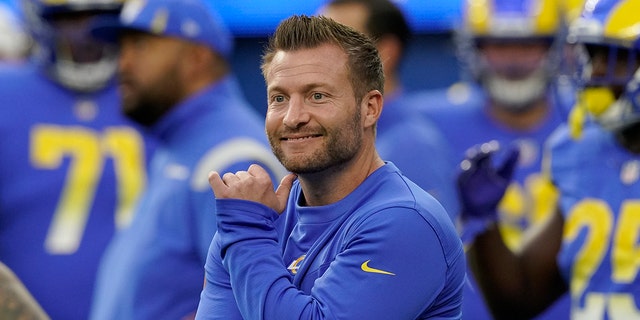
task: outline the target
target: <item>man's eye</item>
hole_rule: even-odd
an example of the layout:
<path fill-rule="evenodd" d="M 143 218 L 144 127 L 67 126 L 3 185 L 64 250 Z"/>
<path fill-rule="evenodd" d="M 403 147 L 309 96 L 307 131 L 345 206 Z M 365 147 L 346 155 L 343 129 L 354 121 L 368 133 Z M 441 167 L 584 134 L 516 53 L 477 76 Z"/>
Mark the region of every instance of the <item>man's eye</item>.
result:
<path fill-rule="evenodd" d="M 320 100 L 324 98 L 324 95 L 321 93 L 314 93 L 313 95 L 313 99 L 316 100 Z"/>
<path fill-rule="evenodd" d="M 284 97 L 282 96 L 275 96 L 273 100 L 275 101 L 273 102 L 277 102 L 280 103 L 284 101 Z"/>

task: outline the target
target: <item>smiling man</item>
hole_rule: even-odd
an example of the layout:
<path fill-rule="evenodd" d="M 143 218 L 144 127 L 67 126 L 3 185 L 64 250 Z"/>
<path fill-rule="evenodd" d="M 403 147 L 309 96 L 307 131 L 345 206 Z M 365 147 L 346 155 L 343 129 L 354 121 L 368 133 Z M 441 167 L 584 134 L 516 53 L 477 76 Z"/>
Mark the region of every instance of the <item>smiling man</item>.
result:
<path fill-rule="evenodd" d="M 282 179 L 275 192 L 269 175 L 258 165 L 252 165 L 245 171 L 209 174 L 209 182 L 215 194 L 218 231 L 213 240 L 206 263 L 206 282 L 196 317 L 202 319 L 423 319 L 437 316 L 444 319 L 459 319 L 462 289 L 465 275 L 465 260 L 461 243 L 447 214 L 440 204 L 426 192 L 401 174 L 395 165 L 380 158 L 375 147 L 376 124 L 382 110 L 384 77 L 380 58 L 374 44 L 364 35 L 325 17 L 294 16 L 283 21 L 276 31 L 264 56 L 262 69 L 267 85 L 268 103 L 266 130 L 274 154 L 291 174 Z"/>

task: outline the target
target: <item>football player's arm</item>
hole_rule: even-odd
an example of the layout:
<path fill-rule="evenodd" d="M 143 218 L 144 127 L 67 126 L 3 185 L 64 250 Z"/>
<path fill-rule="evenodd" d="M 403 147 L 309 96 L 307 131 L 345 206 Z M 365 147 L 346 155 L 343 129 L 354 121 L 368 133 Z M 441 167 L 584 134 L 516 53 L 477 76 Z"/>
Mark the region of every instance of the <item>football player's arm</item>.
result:
<path fill-rule="evenodd" d="M 477 236 L 467 251 L 468 262 L 475 277 L 482 290 L 485 299 L 495 319 L 531 318 L 543 311 L 568 289 L 559 272 L 556 262 L 556 257 L 561 244 L 563 224 L 563 216 L 558 210 L 546 221 L 530 232 L 521 249 L 513 253 L 505 244 L 495 223 L 485 232 Z"/>
<path fill-rule="evenodd" d="M 502 238 L 498 227 L 497 206 L 509 183 L 518 155 L 517 149 L 512 149 L 501 165 L 496 165 L 491 158 L 499 149 L 495 143 L 488 143 L 471 150 L 461 173 L 458 177 L 458 184 L 464 209 L 461 215 L 470 225 L 476 220 L 481 221 L 484 227 L 471 232 L 473 236 L 467 252 L 468 262 L 475 277 L 482 290 L 483 295 L 495 318 L 530 318 L 541 312 L 566 290 L 566 286 L 557 268 L 556 259 L 562 240 L 563 217 L 559 209 L 540 225 L 529 231 L 519 250 L 511 252 Z M 551 181 L 550 167 L 545 167 L 546 178 Z"/>
<path fill-rule="evenodd" d="M 18 278 L 6 265 L 0 262 L 0 319 L 30 319 L 39 320 L 50 319 L 44 311 Z"/>

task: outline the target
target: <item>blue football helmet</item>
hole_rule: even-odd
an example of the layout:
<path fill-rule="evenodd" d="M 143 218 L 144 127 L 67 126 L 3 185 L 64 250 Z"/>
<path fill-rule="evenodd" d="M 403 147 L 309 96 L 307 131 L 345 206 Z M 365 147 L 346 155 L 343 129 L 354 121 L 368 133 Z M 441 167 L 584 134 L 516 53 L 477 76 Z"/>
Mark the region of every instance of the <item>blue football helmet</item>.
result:
<path fill-rule="evenodd" d="M 577 100 L 569 119 L 572 135 L 576 139 L 580 136 L 583 123 L 589 117 L 606 129 L 614 131 L 622 130 L 640 122 L 640 70 L 640 14 L 640 0 L 597 0 L 587 2 L 581 15 L 571 25 L 568 36 L 568 42 L 575 44 L 578 67 L 576 76 L 579 92 Z"/>
<path fill-rule="evenodd" d="M 565 29 L 559 0 L 464 0 L 462 8 L 462 24 L 457 30 L 458 53 L 464 69 L 479 83 L 483 86 L 491 98 L 505 107 L 516 110 L 522 110 L 544 95 L 558 72 L 561 55 L 562 33 Z M 509 69 L 506 73 L 515 74 L 519 76 L 508 76 L 492 67 L 483 51 L 483 44 L 488 44 L 525 46 L 533 44 L 543 44 L 546 51 L 534 71 L 530 66 L 525 68 L 516 61 L 506 62 Z"/>
<path fill-rule="evenodd" d="M 99 16 L 103 17 L 110 16 L 116 20 L 124 0 L 21 0 L 23 13 L 27 28 L 35 41 L 32 56 L 51 78 L 63 86 L 75 91 L 84 92 L 91 92 L 103 88 L 114 76 L 117 66 L 117 47 L 113 44 L 109 44 L 91 37 L 90 30 L 93 19 Z"/>

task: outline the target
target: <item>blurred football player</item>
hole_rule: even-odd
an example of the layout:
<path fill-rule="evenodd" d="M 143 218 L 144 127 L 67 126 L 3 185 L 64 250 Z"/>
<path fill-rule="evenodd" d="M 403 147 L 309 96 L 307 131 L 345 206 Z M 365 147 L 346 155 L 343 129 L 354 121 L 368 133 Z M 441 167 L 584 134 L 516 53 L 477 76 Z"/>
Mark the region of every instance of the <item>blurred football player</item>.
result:
<path fill-rule="evenodd" d="M 509 250 L 496 227 L 497 216 L 495 212 L 500 195 L 509 183 L 509 171 L 491 163 L 494 150 L 486 149 L 467 159 L 465 169 L 460 176 L 460 188 L 467 210 L 461 215 L 471 219 L 484 219 L 488 224 L 469 248 L 468 257 L 492 312 L 499 318 L 527 318 L 539 314 L 564 294 L 569 293 L 571 300 L 571 319 L 640 319 L 640 283 L 638 257 L 638 242 L 640 231 L 640 92 L 640 42 L 640 0 L 597 0 L 587 2 L 581 16 L 571 24 L 568 39 L 577 51 L 578 98 L 568 124 L 560 127 L 550 136 L 545 155 L 545 171 L 560 197 L 555 211 L 539 228 L 535 229 L 517 253 Z M 485 193 L 484 200 L 470 195 Z"/>
<path fill-rule="evenodd" d="M 99 259 L 117 227 L 126 225 L 131 217 L 132 209 L 146 183 L 146 143 L 136 126 L 121 114 L 114 84 L 112 80 L 116 67 L 117 49 L 94 39 L 88 33 L 88 27 L 96 16 L 117 15 L 123 3 L 115 0 L 85 1 L 64 1 L 24 0 L 21 5 L 26 26 L 36 45 L 27 64 L 6 65 L 0 72 L 0 155 L 0 260 L 13 270 L 52 319 L 87 319 Z"/>
<path fill-rule="evenodd" d="M 564 28 L 560 7 L 556 0 L 533 1 L 529 0 L 466 0 L 463 4 L 463 20 L 456 32 L 456 38 L 460 61 L 471 81 L 452 86 L 443 98 L 423 97 L 423 111 L 438 126 L 452 146 L 456 162 L 460 163 L 470 147 L 493 140 L 504 146 L 513 146 L 519 150 L 519 158 L 515 165 L 514 178 L 501 201 L 498 212 L 499 227 L 509 248 L 515 251 L 520 247 L 523 231 L 544 220 L 553 209 L 554 194 L 541 175 L 542 151 L 544 142 L 555 128 L 563 122 L 567 114 L 557 98 L 554 81 L 559 69 L 563 42 L 561 38 Z M 463 314 L 472 314 L 475 319 L 491 318 L 471 277 L 465 294 Z M 461 231 L 464 242 L 472 238 L 474 233 L 484 228 L 485 221 L 466 221 Z M 547 318 L 567 318 L 568 308 L 566 302 L 555 311 L 551 310 Z M 509 154 L 505 153 L 499 157 L 509 158 Z"/>
<path fill-rule="evenodd" d="M 90 319 L 105 320 L 187 319 L 195 315 L 205 275 L 204 267 L 213 235 L 217 229 L 216 204 L 207 180 L 209 171 L 245 171 L 253 164 L 260 164 L 277 182 L 286 173 L 271 151 L 264 130 L 264 121 L 246 101 L 240 90 L 229 61 L 233 53 L 233 38 L 220 17 L 204 0 L 169 0 L 131 1 L 124 4 L 119 20 L 97 23 L 93 31 L 96 35 L 119 43 L 118 78 L 123 110 L 128 116 L 146 127 L 158 141 L 149 172 L 149 186 L 143 194 L 131 225 L 117 234 L 106 251 L 99 270 L 95 297 Z"/>

